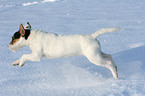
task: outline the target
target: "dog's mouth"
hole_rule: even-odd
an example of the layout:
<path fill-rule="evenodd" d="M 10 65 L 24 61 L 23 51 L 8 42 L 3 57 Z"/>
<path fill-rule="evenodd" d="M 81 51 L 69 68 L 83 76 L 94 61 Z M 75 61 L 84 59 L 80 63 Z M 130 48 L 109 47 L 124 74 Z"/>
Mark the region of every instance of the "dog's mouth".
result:
<path fill-rule="evenodd" d="M 11 51 L 15 52 L 19 49 L 17 47 L 16 49 L 13 45 L 9 44 L 8 46 Z"/>

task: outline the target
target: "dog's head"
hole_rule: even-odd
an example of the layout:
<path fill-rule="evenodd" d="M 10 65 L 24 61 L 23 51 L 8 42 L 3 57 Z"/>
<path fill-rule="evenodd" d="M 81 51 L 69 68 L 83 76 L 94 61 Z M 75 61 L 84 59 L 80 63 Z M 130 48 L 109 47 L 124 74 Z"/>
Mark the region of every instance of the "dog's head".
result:
<path fill-rule="evenodd" d="M 22 24 L 20 24 L 19 31 L 15 32 L 13 36 L 12 35 L 12 40 L 9 44 L 9 49 L 15 52 L 16 51 L 23 47 L 27 45 L 27 40 L 30 34 L 31 28 L 31 26 L 28 21 L 26 25 L 25 24 L 25 29 Z"/>

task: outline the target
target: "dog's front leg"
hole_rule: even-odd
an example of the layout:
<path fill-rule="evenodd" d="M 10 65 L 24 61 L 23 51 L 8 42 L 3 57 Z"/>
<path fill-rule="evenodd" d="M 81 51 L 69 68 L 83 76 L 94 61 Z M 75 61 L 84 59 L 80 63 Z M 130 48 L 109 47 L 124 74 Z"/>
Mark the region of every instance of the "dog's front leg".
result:
<path fill-rule="evenodd" d="M 19 65 L 21 68 L 23 66 L 26 61 L 40 61 L 41 59 L 41 55 L 35 54 L 26 54 L 24 55 L 18 60 L 13 63 L 14 66 Z"/>
<path fill-rule="evenodd" d="M 27 54 L 23 55 L 20 59 L 19 66 L 22 67 L 26 61 L 40 61 L 41 60 L 41 56 L 37 54 Z"/>

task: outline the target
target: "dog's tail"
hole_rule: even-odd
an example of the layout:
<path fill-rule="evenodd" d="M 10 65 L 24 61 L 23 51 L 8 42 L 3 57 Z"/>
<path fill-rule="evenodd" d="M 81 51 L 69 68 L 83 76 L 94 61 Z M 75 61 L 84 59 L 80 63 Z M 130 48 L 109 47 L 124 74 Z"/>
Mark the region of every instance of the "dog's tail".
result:
<path fill-rule="evenodd" d="M 118 31 L 122 28 L 114 27 L 116 28 L 104 28 L 99 30 L 92 34 L 93 37 L 96 38 L 101 35 L 105 33 L 109 33 Z"/>

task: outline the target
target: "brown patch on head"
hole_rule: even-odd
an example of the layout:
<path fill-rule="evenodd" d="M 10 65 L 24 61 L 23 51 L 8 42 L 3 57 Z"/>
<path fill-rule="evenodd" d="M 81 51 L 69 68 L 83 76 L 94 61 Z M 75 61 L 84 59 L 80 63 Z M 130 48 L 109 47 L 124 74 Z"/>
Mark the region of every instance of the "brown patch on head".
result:
<path fill-rule="evenodd" d="M 17 32 L 13 35 L 12 40 L 10 43 L 12 45 L 16 43 L 17 41 L 18 43 L 19 38 L 20 40 L 21 35 L 19 31 Z"/>
<path fill-rule="evenodd" d="M 18 42 L 20 38 L 16 39 L 12 39 L 13 40 L 9 43 L 12 45 L 13 45 L 17 42 Z M 15 36 L 11 37 L 13 38 Z"/>
<path fill-rule="evenodd" d="M 22 24 L 20 24 L 19 31 L 15 32 L 12 38 L 12 42 L 11 40 L 10 45 L 13 45 L 20 40 L 21 37 L 24 37 L 27 41 L 29 34 L 30 36 L 30 30 L 25 30 Z"/>

